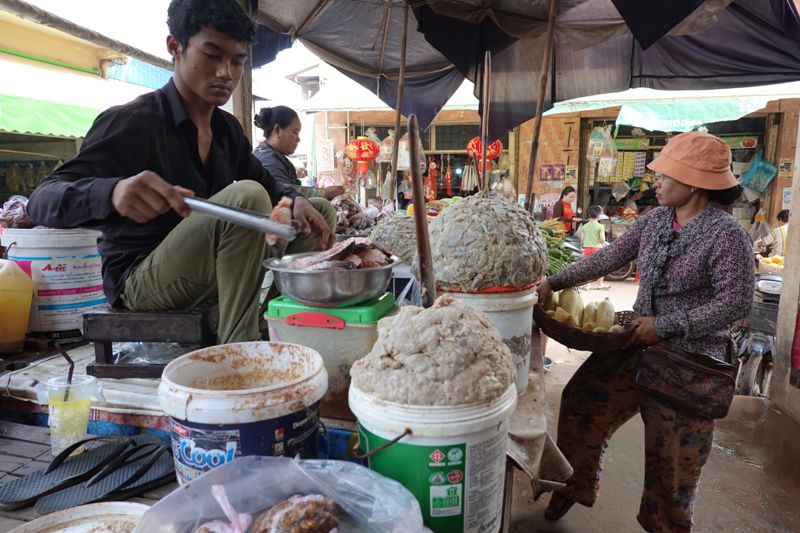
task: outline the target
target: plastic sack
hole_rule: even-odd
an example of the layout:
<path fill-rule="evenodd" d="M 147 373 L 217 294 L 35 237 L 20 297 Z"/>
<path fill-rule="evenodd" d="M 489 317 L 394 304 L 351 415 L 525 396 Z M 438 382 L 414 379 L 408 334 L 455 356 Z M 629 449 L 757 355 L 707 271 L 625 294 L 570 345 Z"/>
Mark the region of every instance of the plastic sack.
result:
<path fill-rule="evenodd" d="M 420 507 L 413 495 L 400 484 L 355 463 L 329 460 L 297 460 L 284 457 L 268 457 L 250 456 L 237 459 L 210 471 L 185 486 L 174 491 L 144 513 L 133 533 L 193 533 L 202 525 L 212 521 L 226 522 L 226 515 L 212 492 L 212 486 L 223 485 L 229 503 L 236 512 L 249 514 L 253 520 L 279 502 L 294 495 L 320 494 L 334 500 L 343 511 L 338 532 L 412 533 L 429 531 L 423 525 Z"/>
<path fill-rule="evenodd" d="M 763 159 L 762 151 L 759 151 L 753 159 L 749 167 L 742 175 L 742 186 L 762 194 L 766 192 L 773 178 L 777 175 L 778 169 L 775 165 Z"/>

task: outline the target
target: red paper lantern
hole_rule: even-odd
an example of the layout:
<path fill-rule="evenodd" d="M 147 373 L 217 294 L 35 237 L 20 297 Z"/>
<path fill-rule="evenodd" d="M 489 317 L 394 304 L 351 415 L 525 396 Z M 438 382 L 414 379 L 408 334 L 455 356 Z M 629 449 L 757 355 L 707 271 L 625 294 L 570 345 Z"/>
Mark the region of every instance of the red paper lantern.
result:
<path fill-rule="evenodd" d="M 360 136 L 348 143 L 345 149 L 345 153 L 348 158 L 357 162 L 356 167 L 356 172 L 360 174 L 366 174 L 369 167 L 369 162 L 375 159 L 379 154 L 380 150 L 378 145 L 364 136 Z"/>
<path fill-rule="evenodd" d="M 477 159 L 481 159 L 482 155 L 482 147 L 480 137 L 476 136 L 469 141 L 467 147 L 466 147 L 468 154 L 472 155 Z M 486 155 L 487 160 L 492 160 L 498 158 L 501 154 L 503 147 L 502 142 L 498 139 L 487 146 Z"/>

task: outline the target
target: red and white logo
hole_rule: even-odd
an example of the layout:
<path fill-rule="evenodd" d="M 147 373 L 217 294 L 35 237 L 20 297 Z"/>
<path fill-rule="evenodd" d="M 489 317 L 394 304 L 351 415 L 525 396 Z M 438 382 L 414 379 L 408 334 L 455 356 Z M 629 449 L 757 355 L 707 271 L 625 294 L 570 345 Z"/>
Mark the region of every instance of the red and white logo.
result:
<path fill-rule="evenodd" d="M 461 470 L 454 470 L 449 473 L 447 477 L 448 477 L 448 481 L 452 484 L 460 483 L 461 482 L 463 478 L 463 474 Z"/>
<path fill-rule="evenodd" d="M 445 457 L 444 453 L 442 453 L 439 449 L 435 449 L 429 456 L 431 460 L 435 463 L 441 463 Z"/>

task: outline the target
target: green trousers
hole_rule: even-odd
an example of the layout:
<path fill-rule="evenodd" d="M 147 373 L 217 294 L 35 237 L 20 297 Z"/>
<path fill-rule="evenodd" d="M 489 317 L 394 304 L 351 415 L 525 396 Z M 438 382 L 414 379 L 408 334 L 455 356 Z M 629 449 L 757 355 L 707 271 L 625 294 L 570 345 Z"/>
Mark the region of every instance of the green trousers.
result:
<path fill-rule="evenodd" d="M 209 300 L 218 299 L 220 318 L 217 340 L 219 344 L 259 340 L 258 311 L 260 291 L 265 271 L 262 264 L 267 255 L 265 234 L 197 213 L 193 213 L 177 225 L 150 255 L 133 268 L 126 281 L 122 296 L 125 307 L 134 311 L 181 310 L 194 308 Z M 271 213 L 272 207 L 268 194 L 262 185 L 254 181 L 237 181 L 213 196 L 210 200 L 222 204 L 267 214 Z M 322 198 L 310 198 L 310 202 L 322 214 L 333 232 L 336 224 L 336 213 L 330 202 Z M 300 236 L 288 245 L 287 253 L 299 253 L 313 251 L 316 239 L 312 236 Z"/>

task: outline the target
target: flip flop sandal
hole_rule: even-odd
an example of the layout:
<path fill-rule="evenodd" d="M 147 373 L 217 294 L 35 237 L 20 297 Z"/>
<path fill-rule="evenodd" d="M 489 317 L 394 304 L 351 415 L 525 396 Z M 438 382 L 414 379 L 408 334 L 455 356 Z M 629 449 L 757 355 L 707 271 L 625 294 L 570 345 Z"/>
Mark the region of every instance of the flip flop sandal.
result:
<path fill-rule="evenodd" d="M 156 462 L 147 470 L 143 474 L 139 479 L 131 479 L 127 485 L 120 489 L 108 495 L 104 500 L 123 500 L 156 488 L 176 480 L 175 468 L 175 464 L 171 453 L 160 453 Z"/>
<path fill-rule="evenodd" d="M 8 511 L 26 507 L 34 503 L 38 498 L 84 481 L 92 476 L 126 449 L 131 446 L 134 441 L 129 437 L 122 438 L 116 437 L 109 443 L 89 449 L 74 457 L 68 456 L 85 443 L 101 440 L 108 440 L 108 437 L 92 437 L 77 442 L 67 448 L 55 457 L 46 468 L 9 482 L 0 486 L 0 509 Z"/>
<path fill-rule="evenodd" d="M 124 493 L 127 487 L 141 481 L 162 456 L 169 458 L 170 471 L 174 474 L 174 466 L 171 459 L 170 448 L 167 444 L 151 444 L 140 445 L 126 451 L 104 467 L 91 478 L 84 482 L 46 496 L 37 500 L 34 509 L 37 514 L 41 515 L 106 499 L 116 492 Z M 166 461 L 162 461 L 159 470 L 152 475 L 159 477 L 164 477 L 163 466 Z M 144 484 L 142 490 L 148 490 Z"/>

